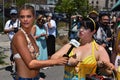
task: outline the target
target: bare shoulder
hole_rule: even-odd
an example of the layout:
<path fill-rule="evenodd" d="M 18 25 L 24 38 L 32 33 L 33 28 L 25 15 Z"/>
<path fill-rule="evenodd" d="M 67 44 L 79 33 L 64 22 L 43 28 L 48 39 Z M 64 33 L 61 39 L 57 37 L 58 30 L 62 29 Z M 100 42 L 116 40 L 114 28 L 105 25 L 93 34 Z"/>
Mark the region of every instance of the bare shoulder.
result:
<path fill-rule="evenodd" d="M 31 28 L 36 29 L 36 25 L 32 25 L 34 26 Z"/>
<path fill-rule="evenodd" d="M 15 44 L 23 42 L 24 44 L 25 40 L 25 35 L 19 30 L 14 36 L 12 42 L 13 43 Z"/>
<path fill-rule="evenodd" d="M 97 50 L 98 54 L 102 55 L 101 54 L 103 55 L 104 53 L 104 55 L 108 53 L 107 52 L 103 46 L 99 45 L 97 45 Z"/>
<path fill-rule="evenodd" d="M 36 29 L 36 25 L 33 25 L 32 30 L 31 28 L 31 33 L 35 33 Z"/>
<path fill-rule="evenodd" d="M 99 45 L 97 45 L 98 51 L 105 51 L 105 48 L 103 46 Z"/>

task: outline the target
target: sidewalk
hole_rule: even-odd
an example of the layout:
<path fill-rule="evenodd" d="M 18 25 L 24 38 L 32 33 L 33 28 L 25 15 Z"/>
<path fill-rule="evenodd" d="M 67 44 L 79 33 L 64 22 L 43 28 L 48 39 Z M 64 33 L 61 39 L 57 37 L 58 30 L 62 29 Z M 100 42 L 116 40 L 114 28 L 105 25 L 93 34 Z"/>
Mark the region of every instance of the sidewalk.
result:
<path fill-rule="evenodd" d="M 10 47 L 10 42 L 7 35 L 5 34 L 0 34 L 0 46 L 2 51 L 5 51 L 1 54 L 2 56 L 2 54 L 8 56 L 4 59 L 5 63 L 6 64 L 2 65 L 0 63 L 0 74 L 1 72 L 0 76 L 0 80 L 13 80 L 13 79 L 10 72 L 6 70 L 6 67 L 10 66 L 10 59 L 9 61 L 10 53 L 9 51 Z"/>
<path fill-rule="evenodd" d="M 10 46 L 10 42 L 7 35 L 5 34 L 0 34 L 0 47 L 3 49 L 0 49 L 4 52 L 2 53 L 7 56 L 5 59 L 4 59 L 7 64 L 8 65 L 0 65 L 0 68 L 3 67 L 10 65 L 9 63 L 10 63 L 9 57 L 10 55 L 10 50 L 9 52 Z"/>

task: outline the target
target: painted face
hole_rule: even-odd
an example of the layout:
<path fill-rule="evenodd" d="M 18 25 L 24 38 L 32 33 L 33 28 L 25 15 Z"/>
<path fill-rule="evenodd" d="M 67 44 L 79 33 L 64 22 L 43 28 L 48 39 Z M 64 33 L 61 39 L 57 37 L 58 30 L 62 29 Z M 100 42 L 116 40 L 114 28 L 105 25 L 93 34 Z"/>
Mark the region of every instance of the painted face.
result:
<path fill-rule="evenodd" d="M 33 26 L 34 20 L 35 18 L 31 11 L 32 10 L 21 10 L 20 13 L 19 17 L 21 24 L 22 27 L 28 28 Z"/>
<path fill-rule="evenodd" d="M 90 36 L 91 34 L 91 33 L 90 29 L 85 29 L 85 27 L 81 27 L 79 31 L 79 36 L 82 40 L 82 38 L 86 38 Z"/>

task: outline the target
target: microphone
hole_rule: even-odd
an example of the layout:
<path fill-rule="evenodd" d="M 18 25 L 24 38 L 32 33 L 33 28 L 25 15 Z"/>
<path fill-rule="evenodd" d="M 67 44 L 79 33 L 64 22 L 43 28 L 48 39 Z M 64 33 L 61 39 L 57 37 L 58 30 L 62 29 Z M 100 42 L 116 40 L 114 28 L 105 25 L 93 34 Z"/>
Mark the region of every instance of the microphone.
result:
<path fill-rule="evenodd" d="M 63 57 L 68 57 L 69 59 L 69 55 L 71 51 L 74 47 L 79 47 L 80 45 L 80 44 L 77 40 L 73 39 L 72 38 L 70 42 L 69 42 L 71 45 L 70 49 L 68 50 L 67 54 L 64 54 Z"/>

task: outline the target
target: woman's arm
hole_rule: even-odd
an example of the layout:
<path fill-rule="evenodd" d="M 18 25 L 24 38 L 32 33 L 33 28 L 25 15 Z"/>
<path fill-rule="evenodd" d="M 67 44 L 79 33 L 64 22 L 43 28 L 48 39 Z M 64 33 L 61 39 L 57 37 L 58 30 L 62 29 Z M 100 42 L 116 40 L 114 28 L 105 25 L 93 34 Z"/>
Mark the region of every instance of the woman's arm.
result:
<path fill-rule="evenodd" d="M 114 69 L 115 71 L 115 69 L 114 65 L 110 62 L 110 59 L 107 52 L 106 52 L 105 48 L 104 48 L 101 46 L 99 46 L 99 52 L 98 50 L 99 54 L 98 52 L 99 56 L 98 63 L 98 67 L 99 67 L 105 71 L 106 72 L 108 73 L 106 74 L 111 74 Z"/>
<path fill-rule="evenodd" d="M 104 47 L 100 46 L 99 47 L 98 53 L 99 55 L 99 60 L 101 61 L 110 62 L 110 60 L 107 52 Z"/>
<path fill-rule="evenodd" d="M 67 52 L 71 46 L 69 43 L 65 45 L 54 54 L 51 56 L 51 59 L 56 59 L 60 57 L 63 57 L 64 54 L 67 54 Z"/>
<path fill-rule="evenodd" d="M 28 49 L 27 44 L 28 46 L 26 39 L 24 35 L 20 35 L 18 36 L 17 34 L 13 41 L 13 43 L 17 51 L 20 55 L 22 59 L 28 68 L 33 69 L 37 69 L 48 66 L 59 65 L 63 65 L 67 63 L 68 59 L 68 58 L 61 57 L 57 59 L 54 59 L 41 61 L 33 59 L 33 57 L 29 54 L 31 54 Z"/>
<path fill-rule="evenodd" d="M 47 39 L 48 35 L 48 28 L 44 25 L 45 30 L 46 32 L 46 36 L 45 36 Z"/>
<path fill-rule="evenodd" d="M 37 37 L 38 36 L 35 36 L 36 31 L 36 27 L 35 26 L 37 25 L 34 25 L 31 30 L 31 33 L 35 39 L 36 41 Z"/>
<path fill-rule="evenodd" d="M 56 59 L 62 57 L 63 57 L 64 54 L 67 54 L 68 50 L 70 49 L 71 45 L 69 43 L 64 46 L 54 54 L 52 55 L 51 59 Z M 76 54 L 72 54 L 74 55 L 69 56 L 69 59 L 67 65 L 72 66 L 77 66 L 75 65 L 79 62 L 77 58 L 76 59 Z M 72 51 L 74 52 L 74 48 Z"/>

